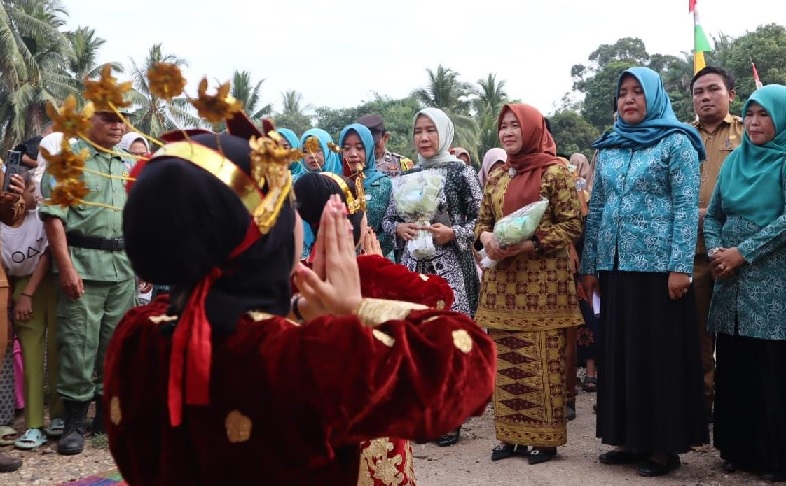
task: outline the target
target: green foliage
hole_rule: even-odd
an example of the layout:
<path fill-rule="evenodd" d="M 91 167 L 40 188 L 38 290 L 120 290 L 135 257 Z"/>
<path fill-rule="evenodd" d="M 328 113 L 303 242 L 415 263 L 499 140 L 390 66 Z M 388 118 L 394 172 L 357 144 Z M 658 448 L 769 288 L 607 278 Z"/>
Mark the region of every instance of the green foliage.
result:
<path fill-rule="evenodd" d="M 274 115 L 274 119 L 277 127 L 291 129 L 299 136 L 312 127 L 312 118 L 305 114 L 305 110 L 311 107 L 307 105 L 303 105 L 303 99 L 302 94 L 293 90 L 282 93 L 282 111 Z"/>
<path fill-rule="evenodd" d="M 593 151 L 590 147 L 592 143 L 599 137 L 600 133 L 596 127 L 591 124 L 578 113 L 574 111 L 566 110 L 560 110 L 548 118 L 551 126 L 551 131 L 557 145 L 558 152 L 569 155 L 577 152 L 581 152 L 591 158 Z"/>
<path fill-rule="evenodd" d="M 316 110 L 316 125 L 327 131 L 338 143 L 338 137 L 342 129 L 348 125 L 357 121 L 359 117 L 369 114 L 378 114 L 382 116 L 385 123 L 386 130 L 391 134 L 387 146 L 388 150 L 410 157 L 412 156 L 412 142 L 411 138 L 412 122 L 415 114 L 420 108 L 417 102 L 411 97 L 400 99 L 394 99 L 375 94 L 374 99 L 356 107 L 337 109 L 326 107 L 321 107 Z"/>
<path fill-rule="evenodd" d="M 61 0 L 4 0 L 0 6 L 0 135 L 5 149 L 39 132 L 46 121 L 44 106 L 47 99 L 59 104 L 68 94 L 81 92 L 84 78 L 94 78 L 100 73 L 99 52 L 105 42 L 91 26 L 80 26 L 71 31 L 65 29 L 68 14 Z M 459 73 L 439 64 L 435 69 L 426 69 L 425 84 L 403 99 L 392 99 L 380 93 L 354 107 L 312 109 L 297 91 L 282 92 L 282 109 L 275 114 L 262 88 L 264 80 L 247 71 L 235 71 L 232 75 L 232 95 L 243 102 L 246 113 L 257 122 L 263 117 L 274 116 L 277 126 L 290 128 L 301 134 L 315 123 L 337 139 L 341 129 L 365 114 L 377 113 L 383 116 L 390 138 L 388 149 L 410 157 L 415 155 L 411 133 L 414 115 L 421 108 L 429 106 L 441 108 L 451 117 L 456 129 L 454 145 L 466 147 L 476 165 L 486 150 L 499 145 L 496 124 L 502 105 L 512 101 L 506 90 L 506 82 L 492 73 L 472 84 L 462 79 Z M 682 121 L 694 120 L 690 82 L 693 75 L 693 56 L 689 51 L 677 56 L 648 52 L 641 38 L 624 37 L 611 44 L 602 44 L 590 54 L 586 63 L 572 66 L 573 91 L 565 95 L 559 108 L 550 118 L 560 152 L 588 151 L 590 143 L 612 124 L 617 79 L 623 70 L 636 65 L 648 66 L 660 73 L 676 114 Z M 739 114 L 743 103 L 755 89 L 750 62 L 755 62 L 763 82 L 786 84 L 786 27 L 774 23 L 763 25 L 737 38 L 721 33 L 713 37 L 714 50 L 706 54 L 708 64 L 727 68 L 736 78 L 737 99 L 731 106 L 732 113 Z M 166 130 L 202 126 L 185 96 L 167 103 L 152 96 L 144 75 L 152 63 L 163 61 L 186 66 L 186 60 L 170 53 L 164 53 L 160 44 L 154 44 L 142 62 L 131 61 L 131 77 L 135 89 L 131 95 L 133 122 L 142 130 L 155 136 Z M 113 61 L 113 70 L 122 72 L 122 64 Z"/>

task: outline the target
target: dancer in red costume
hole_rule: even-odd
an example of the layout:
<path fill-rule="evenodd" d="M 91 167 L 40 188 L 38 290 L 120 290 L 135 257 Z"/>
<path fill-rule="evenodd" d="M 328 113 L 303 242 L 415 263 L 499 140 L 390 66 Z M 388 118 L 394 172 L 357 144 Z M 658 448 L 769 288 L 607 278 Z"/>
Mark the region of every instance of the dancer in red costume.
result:
<path fill-rule="evenodd" d="M 295 263 L 302 243 L 301 226 L 290 196 L 289 175 L 251 153 L 246 133 L 229 126 L 231 134 L 199 134 L 166 145 L 146 163 L 132 189 L 124 213 L 125 245 L 136 272 L 147 281 L 174 286 L 170 301 L 166 296 L 130 312 L 119 325 L 108 350 L 105 374 L 105 396 L 111 451 L 127 483 L 155 485 L 174 484 L 355 485 L 358 481 L 361 442 L 378 437 L 430 439 L 456 427 L 472 414 L 481 413 L 491 394 L 494 372 L 494 345 L 472 320 L 463 315 L 409 303 L 362 298 L 355 249 L 347 227 L 345 206 L 335 196 L 326 206 L 321 222 L 313 271 Z M 306 320 L 300 325 L 282 317 L 290 313 L 289 275 L 293 270 L 305 304 L 297 310 Z"/>
<path fill-rule="evenodd" d="M 409 271 L 405 266 L 393 263 L 384 257 L 373 232 L 365 223 L 366 217 L 362 202 L 358 197 L 355 181 L 334 174 L 312 173 L 300 177 L 294 187 L 299 206 L 298 212 L 306 223 L 310 225 L 314 234 L 319 236 L 319 223 L 322 210 L 332 195 L 338 195 L 349 210 L 348 219 L 352 226 L 354 241 L 360 252 L 358 259 L 362 297 L 377 298 L 405 301 L 439 309 L 451 308 L 454 293 L 446 280 L 436 275 L 425 275 Z M 362 443 L 358 486 L 412 486 L 416 484 L 411 446 L 408 440 L 384 437 Z"/>

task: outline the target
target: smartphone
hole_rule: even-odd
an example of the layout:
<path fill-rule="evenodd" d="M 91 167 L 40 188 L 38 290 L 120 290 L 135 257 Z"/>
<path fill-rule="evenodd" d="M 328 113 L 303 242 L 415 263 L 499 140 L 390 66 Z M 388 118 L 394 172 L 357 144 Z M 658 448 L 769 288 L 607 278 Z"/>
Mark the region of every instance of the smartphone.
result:
<path fill-rule="evenodd" d="M 5 166 L 5 175 L 2 190 L 3 193 L 7 192 L 11 178 L 11 176 L 21 172 L 22 164 L 21 165 L 22 151 L 9 150 Z"/>

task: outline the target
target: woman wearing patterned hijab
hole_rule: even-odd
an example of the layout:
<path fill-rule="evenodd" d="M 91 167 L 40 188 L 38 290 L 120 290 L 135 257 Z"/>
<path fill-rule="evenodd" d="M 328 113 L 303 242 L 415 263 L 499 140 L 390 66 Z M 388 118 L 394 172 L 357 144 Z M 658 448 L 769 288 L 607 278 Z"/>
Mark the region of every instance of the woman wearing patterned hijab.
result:
<path fill-rule="evenodd" d="M 714 443 L 724 461 L 723 469 L 729 473 L 739 469 L 754 472 L 771 481 L 786 482 L 786 304 L 786 182 L 786 85 L 767 85 L 755 91 L 743 108 L 745 131 L 741 145 L 731 153 L 723 164 L 704 222 L 704 236 L 716 280 L 709 316 L 708 330 L 717 334 L 717 360 L 714 434 Z"/>
<path fill-rule="evenodd" d="M 567 330 L 582 323 L 571 266 L 568 248 L 581 231 L 581 215 L 572 176 L 568 168 L 556 155 L 556 145 L 546 127 L 543 115 L 535 108 L 521 103 L 504 106 L 498 120 L 499 138 L 507 155 L 507 164 L 492 173 L 485 187 L 480 214 L 475 230 L 477 250 L 482 246 L 491 258 L 500 261 L 496 267 L 484 270 L 476 319 L 481 326 L 487 327 L 498 348 L 496 384 L 494 398 L 495 429 L 499 443 L 492 452 L 492 460 L 499 460 L 516 455 L 529 455 L 529 464 L 550 461 L 567 441 L 566 412 L 566 374 Z M 494 240 L 493 229 L 496 221 L 541 198 L 549 200 L 549 206 L 532 239 L 512 247 L 502 248 Z"/>
<path fill-rule="evenodd" d="M 597 291 L 601 297 L 601 318 L 602 340 L 599 351 L 597 398 L 597 436 L 617 449 L 599 455 L 603 464 L 641 463 L 638 471 L 641 476 L 661 476 L 680 466 L 679 455 L 708 440 L 703 397 L 703 385 L 692 283 L 692 275 L 698 224 L 699 161 L 704 159 L 704 147 L 696 129 L 677 120 L 659 75 L 648 68 L 634 67 L 621 74 L 616 91 L 619 116 L 613 128 L 592 145 L 599 151 L 586 228 L 580 274 L 588 297 Z"/>

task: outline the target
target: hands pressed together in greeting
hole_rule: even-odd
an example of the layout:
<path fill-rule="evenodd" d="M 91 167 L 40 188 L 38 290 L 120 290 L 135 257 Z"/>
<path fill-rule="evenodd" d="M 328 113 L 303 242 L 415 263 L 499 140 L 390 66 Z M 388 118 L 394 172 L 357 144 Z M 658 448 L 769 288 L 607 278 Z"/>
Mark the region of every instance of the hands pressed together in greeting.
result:
<path fill-rule="evenodd" d="M 352 314 L 361 302 L 360 280 L 351 224 L 348 220 L 346 207 L 338 195 L 332 195 L 325 207 L 321 219 L 315 247 L 316 251 L 312 270 L 300 263 L 295 270 L 294 280 L 307 304 L 302 312 L 304 317 L 312 318 L 328 314 L 339 316 Z"/>

